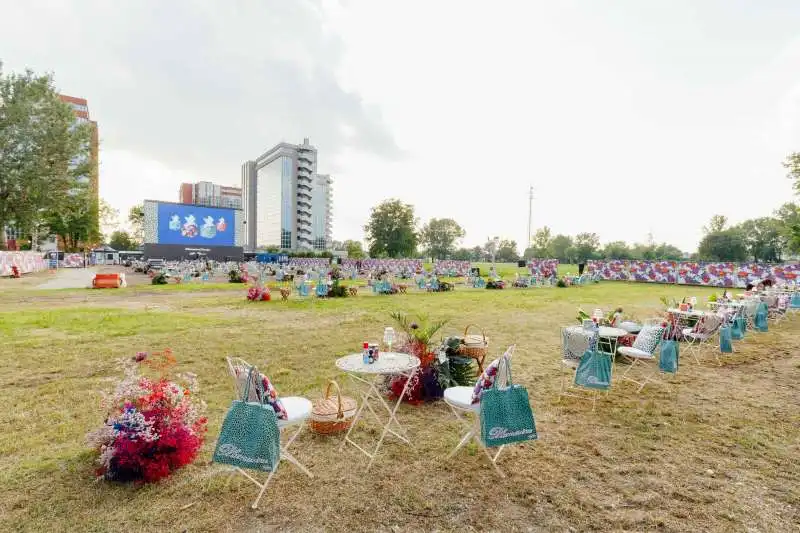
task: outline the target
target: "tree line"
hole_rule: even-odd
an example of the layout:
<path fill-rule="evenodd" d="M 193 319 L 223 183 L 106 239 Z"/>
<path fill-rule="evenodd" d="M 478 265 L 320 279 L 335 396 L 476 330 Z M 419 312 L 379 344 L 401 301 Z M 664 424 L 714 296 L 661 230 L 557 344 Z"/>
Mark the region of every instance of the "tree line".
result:
<path fill-rule="evenodd" d="M 0 249 L 6 249 L 6 228 L 14 228 L 20 247 L 31 249 L 51 234 L 59 236 L 64 246 L 69 250 L 97 243 L 101 240 L 98 222 L 100 207 L 93 197 L 88 177 L 92 171 L 90 163 L 90 125 L 77 124 L 71 107 L 60 100 L 51 74 L 39 75 L 30 70 L 20 73 L 5 73 L 0 62 Z"/>
<path fill-rule="evenodd" d="M 698 246 L 698 257 L 702 260 L 739 262 L 743 261 L 766 262 L 779 262 L 800 253 L 800 205 L 794 202 L 787 202 L 775 211 L 772 216 L 750 219 L 736 225 L 730 225 L 727 217 L 720 215 L 713 216 L 708 225 L 703 228 L 704 235 Z M 782 164 L 787 171 L 786 177 L 793 181 L 793 188 L 796 194 L 800 196 L 800 151 L 788 155 Z"/>
<path fill-rule="evenodd" d="M 366 253 L 373 257 L 429 257 L 435 259 L 446 259 L 480 261 L 515 262 L 521 259 L 555 259 L 567 263 L 575 263 L 593 259 L 682 259 L 684 254 L 677 247 L 666 244 L 628 245 L 622 241 L 613 242 L 601 247 L 597 233 L 581 233 L 573 237 L 565 235 L 552 235 L 550 228 L 546 227 L 537 230 L 529 247 L 520 255 L 518 243 L 511 239 L 496 237 L 490 238 L 482 245 L 470 248 L 457 246 L 466 233 L 455 220 L 448 218 L 434 218 L 420 227 L 413 206 L 394 199 L 385 201 L 373 208 L 368 222 L 364 227 L 368 244 L 366 252 L 361 249 L 361 243 L 357 241 L 346 241 L 338 244 L 352 256 L 361 256 Z"/>

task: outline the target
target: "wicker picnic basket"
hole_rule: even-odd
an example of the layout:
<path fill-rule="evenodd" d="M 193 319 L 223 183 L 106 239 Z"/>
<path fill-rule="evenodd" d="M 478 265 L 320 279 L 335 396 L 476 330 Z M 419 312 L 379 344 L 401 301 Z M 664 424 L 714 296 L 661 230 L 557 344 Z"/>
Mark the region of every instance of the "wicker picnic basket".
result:
<path fill-rule="evenodd" d="M 336 381 L 330 380 L 326 388 L 324 398 L 316 400 L 313 405 L 310 421 L 310 429 L 314 432 L 319 434 L 328 435 L 337 433 L 348 430 L 353 423 L 357 408 L 357 402 L 353 398 L 342 396 L 339 386 Z M 331 396 L 330 394 L 332 385 L 336 390 L 336 396 Z"/>
<path fill-rule="evenodd" d="M 484 359 L 488 352 L 488 340 L 483 329 L 473 323 L 466 326 L 462 340 L 458 350 L 458 355 L 475 359 L 478 363 L 479 373 L 483 371 L 483 365 Z M 468 334 L 471 327 L 480 328 L 481 335 L 473 334 Z"/>

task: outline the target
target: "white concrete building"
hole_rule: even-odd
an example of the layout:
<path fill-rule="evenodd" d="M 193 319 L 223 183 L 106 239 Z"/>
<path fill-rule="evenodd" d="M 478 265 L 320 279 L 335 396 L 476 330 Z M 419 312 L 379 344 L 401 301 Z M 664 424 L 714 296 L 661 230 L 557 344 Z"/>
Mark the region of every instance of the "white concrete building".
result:
<path fill-rule="evenodd" d="M 284 143 L 278 144 L 254 160 L 242 164 L 242 205 L 245 221 L 245 249 L 252 250 L 274 246 L 288 250 L 329 250 L 332 244 L 332 180 L 329 175 L 317 175 L 317 151 L 307 137 L 301 145 Z"/>

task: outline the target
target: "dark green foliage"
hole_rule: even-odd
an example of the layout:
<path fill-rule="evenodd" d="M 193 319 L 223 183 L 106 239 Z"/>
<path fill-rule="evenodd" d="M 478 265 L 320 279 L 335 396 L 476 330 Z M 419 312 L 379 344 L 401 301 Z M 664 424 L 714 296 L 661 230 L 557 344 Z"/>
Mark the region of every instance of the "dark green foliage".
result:
<path fill-rule="evenodd" d="M 348 289 L 346 285 L 340 284 L 338 279 L 334 279 L 333 285 L 329 289 L 328 293 L 328 297 L 335 298 L 343 298 L 348 296 Z"/>

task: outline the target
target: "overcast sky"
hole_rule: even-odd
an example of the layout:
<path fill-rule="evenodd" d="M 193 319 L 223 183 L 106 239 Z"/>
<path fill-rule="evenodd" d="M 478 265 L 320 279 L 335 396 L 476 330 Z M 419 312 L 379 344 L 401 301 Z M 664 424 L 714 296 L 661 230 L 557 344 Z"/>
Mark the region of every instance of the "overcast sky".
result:
<path fill-rule="evenodd" d="M 372 205 L 395 196 L 415 206 L 419 218 L 452 217 L 466 229 L 465 245 L 479 244 L 494 235 L 526 242 L 529 186 L 535 187 L 533 227 L 548 225 L 554 233 L 598 232 L 602 240 L 646 241 L 647 234 L 690 251 L 695 250 L 702 225 L 716 212 L 736 220 L 767 215 L 792 196 L 781 161 L 789 151 L 800 151 L 800 0 L 723 0 L 393 1 L 312 1 L 0 0 L 0 57 L 6 70 L 53 71 L 62 93 L 88 98 L 91 117 L 99 123 L 101 144 L 100 195 L 123 212 L 145 198 L 176 201 L 179 182 L 203 180 L 239 185 L 241 163 L 280 141 L 297 142 L 308 136 L 319 149 L 319 171 L 334 176 L 334 238 L 361 238 Z"/>

